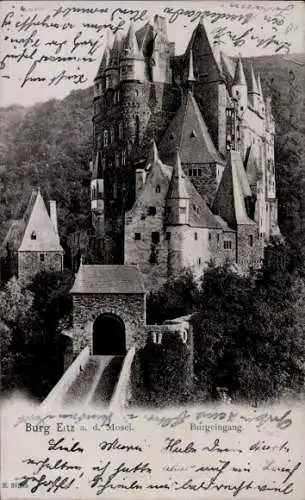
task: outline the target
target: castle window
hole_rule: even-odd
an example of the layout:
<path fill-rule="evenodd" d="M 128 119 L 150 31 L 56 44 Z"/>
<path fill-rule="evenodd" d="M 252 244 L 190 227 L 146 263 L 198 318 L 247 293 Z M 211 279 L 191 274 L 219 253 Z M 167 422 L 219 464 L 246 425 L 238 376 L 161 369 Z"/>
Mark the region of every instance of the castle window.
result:
<path fill-rule="evenodd" d="M 119 139 L 123 139 L 123 126 L 122 122 L 119 122 L 118 131 Z"/>
<path fill-rule="evenodd" d="M 119 152 L 116 152 L 115 155 L 115 163 L 116 167 L 118 167 L 120 163 L 120 157 Z"/>
<path fill-rule="evenodd" d="M 149 207 L 148 208 L 148 215 L 152 216 L 156 215 L 156 207 L 152 206 L 151 206 Z"/>
<path fill-rule="evenodd" d="M 98 191 L 97 195 L 98 199 L 103 199 L 103 192 L 99 191 Z"/>
<path fill-rule="evenodd" d="M 135 233 L 134 238 L 136 240 L 141 240 L 141 233 Z"/>
<path fill-rule="evenodd" d="M 197 176 L 197 169 L 193 169 L 193 176 Z"/>
<path fill-rule="evenodd" d="M 198 261 L 198 265 L 201 265 L 201 258 L 199 256 Z"/>
<path fill-rule="evenodd" d="M 196 231 L 194 234 L 194 240 L 198 240 L 198 234 Z"/>
<path fill-rule="evenodd" d="M 36 232 L 34 231 L 32 231 L 31 236 L 31 240 L 36 240 L 37 236 L 36 237 Z"/>
<path fill-rule="evenodd" d="M 171 238 L 171 233 L 170 232 L 166 232 L 166 239 L 168 242 Z"/>
<path fill-rule="evenodd" d="M 106 129 L 104 132 L 104 146 L 105 148 L 108 144 L 108 132 Z"/>
<path fill-rule="evenodd" d="M 174 135 L 172 132 L 170 135 L 170 139 L 174 140 L 172 139 L 174 139 Z"/>
<path fill-rule="evenodd" d="M 231 249 L 232 247 L 232 242 L 230 240 L 226 240 L 225 242 L 224 240 L 224 249 Z"/>
<path fill-rule="evenodd" d="M 160 193 L 161 192 L 161 188 L 159 184 L 156 186 L 156 193 Z"/>
<path fill-rule="evenodd" d="M 249 235 L 249 244 L 252 248 L 253 244 L 253 235 Z"/>
<path fill-rule="evenodd" d="M 217 242 L 219 242 L 220 236 L 218 232 L 217 235 Z"/>
<path fill-rule="evenodd" d="M 160 236 L 159 232 L 152 232 L 151 235 L 152 243 L 154 244 L 158 244 L 160 241 Z"/>
<path fill-rule="evenodd" d="M 191 167 L 188 171 L 189 176 L 191 177 L 192 175 L 192 171 Z"/>
<path fill-rule="evenodd" d="M 45 258 L 44 254 L 42 252 L 40 255 L 40 262 L 44 262 Z"/>
<path fill-rule="evenodd" d="M 202 170 L 200 169 L 198 169 L 198 177 L 201 177 L 202 173 Z"/>
<path fill-rule="evenodd" d="M 168 215 L 172 213 L 172 208 L 170 207 L 166 207 L 165 210 L 165 214 Z"/>
<path fill-rule="evenodd" d="M 209 231 L 209 240 L 211 240 L 212 239 L 212 235 Z"/>
<path fill-rule="evenodd" d="M 180 212 L 181 214 L 185 214 L 186 212 L 186 207 L 180 207 Z"/>
<path fill-rule="evenodd" d="M 112 126 L 110 129 L 110 143 L 113 143 L 114 141 L 114 129 Z"/>
<path fill-rule="evenodd" d="M 136 144 L 139 144 L 140 140 L 140 122 L 139 117 L 140 116 L 136 115 L 135 125 L 136 129 L 135 140 Z"/>
<path fill-rule="evenodd" d="M 124 149 L 121 154 L 121 159 L 122 165 L 125 165 L 126 163 L 126 150 Z"/>

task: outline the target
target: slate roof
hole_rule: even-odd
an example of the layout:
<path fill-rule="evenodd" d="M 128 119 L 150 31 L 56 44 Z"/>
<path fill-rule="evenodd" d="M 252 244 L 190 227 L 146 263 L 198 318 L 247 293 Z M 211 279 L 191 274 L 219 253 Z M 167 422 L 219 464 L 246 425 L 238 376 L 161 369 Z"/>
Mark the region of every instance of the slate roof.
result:
<path fill-rule="evenodd" d="M 186 98 L 178 110 L 168 127 L 160 143 L 159 148 L 161 157 L 168 160 L 172 160 L 176 155 L 177 150 L 179 150 L 182 163 L 216 163 L 224 164 L 223 160 L 215 147 L 196 101 L 191 91 L 187 93 Z"/>
<path fill-rule="evenodd" d="M 242 85 L 246 86 L 247 85 L 242 62 L 240 58 L 238 58 L 238 60 L 236 64 L 236 66 L 233 84 L 236 85 Z"/>
<path fill-rule="evenodd" d="M 186 176 L 183 171 L 181 164 L 179 152 L 177 152 L 176 157 L 176 161 L 173 170 L 171 180 L 169 186 L 167 195 L 167 199 L 189 199 L 190 197 L 187 189 L 185 179 L 186 181 Z"/>
<path fill-rule="evenodd" d="M 259 166 L 253 152 L 253 147 L 250 146 L 247 151 L 246 156 L 245 163 L 245 167 L 246 173 L 248 180 L 250 186 L 256 185 L 257 180 L 262 177 L 263 173 L 261 168 Z"/>
<path fill-rule="evenodd" d="M 255 222 L 249 218 L 246 209 L 245 198 L 251 196 L 251 191 L 240 153 L 237 151 L 231 150 L 229 154 L 227 163 L 219 186 L 216 195 L 213 207 L 213 211 L 222 217 L 231 227 L 236 228 L 236 226 L 244 224 L 249 225 L 255 225 Z"/>
<path fill-rule="evenodd" d="M 145 292 L 144 284 L 142 276 L 137 266 L 127 265 L 85 265 L 81 264 L 77 273 L 74 284 L 70 292 L 72 294 L 144 294 Z"/>
<path fill-rule="evenodd" d="M 53 251 L 64 252 L 59 241 L 59 237 L 55 230 L 50 218 L 44 202 L 40 193 L 40 191 L 36 192 L 33 191 L 31 197 L 30 202 L 27 208 L 23 219 L 26 225 L 19 251 Z M 36 239 L 32 239 L 31 234 L 36 233 Z"/>

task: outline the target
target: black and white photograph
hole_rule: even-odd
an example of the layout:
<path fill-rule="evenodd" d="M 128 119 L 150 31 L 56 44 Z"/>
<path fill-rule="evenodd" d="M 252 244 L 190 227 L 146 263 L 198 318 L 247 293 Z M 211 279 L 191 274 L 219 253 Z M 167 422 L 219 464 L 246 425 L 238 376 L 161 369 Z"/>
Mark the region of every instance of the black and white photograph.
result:
<path fill-rule="evenodd" d="M 305 398 L 305 4 L 300 1 L 211 1 L 159 2 L 2 1 L 0 5 L 1 46 L 0 67 L 0 307 L 1 354 L 1 497 L 8 500 L 18 498 L 105 499 L 227 499 L 235 497 L 252 500 L 276 498 L 305 499 L 304 441 Z"/>

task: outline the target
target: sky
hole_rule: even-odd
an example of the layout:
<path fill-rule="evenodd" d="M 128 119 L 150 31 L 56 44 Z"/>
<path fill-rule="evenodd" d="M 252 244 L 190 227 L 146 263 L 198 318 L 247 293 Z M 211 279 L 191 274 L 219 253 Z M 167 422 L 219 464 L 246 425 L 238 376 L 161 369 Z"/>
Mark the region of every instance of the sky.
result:
<path fill-rule="evenodd" d="M 285 54 L 305 53 L 305 3 L 301 1 L 260 2 L 236 1 L 193 2 L 157 1 L 153 2 L 143 1 L 139 2 L 125 1 L 98 2 L 42 1 L 33 2 L 5 1 L 0 2 L 0 45 L 2 49 L 0 59 L 0 105 L 5 106 L 13 104 L 30 105 L 54 98 L 61 99 L 73 90 L 90 86 L 96 74 L 106 43 L 111 44 L 116 29 L 121 34 L 126 33 L 131 19 L 134 19 L 136 30 L 142 26 L 156 14 L 163 16 L 167 21 L 168 38 L 175 42 L 176 54 L 183 53 L 192 34 L 201 16 L 211 41 L 218 34 L 220 38 L 222 50 L 232 56 L 240 55 L 247 57 L 276 54 Z"/>

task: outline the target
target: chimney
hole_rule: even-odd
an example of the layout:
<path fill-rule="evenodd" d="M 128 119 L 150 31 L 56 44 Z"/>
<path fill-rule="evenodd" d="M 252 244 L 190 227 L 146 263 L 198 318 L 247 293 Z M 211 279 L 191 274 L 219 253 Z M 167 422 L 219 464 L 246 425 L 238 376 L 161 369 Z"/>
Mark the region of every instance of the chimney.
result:
<path fill-rule="evenodd" d="M 54 228 L 56 232 L 57 235 L 58 233 L 57 217 L 56 202 L 57 201 L 52 200 L 51 199 L 49 203 L 50 205 L 50 218 Z"/>

